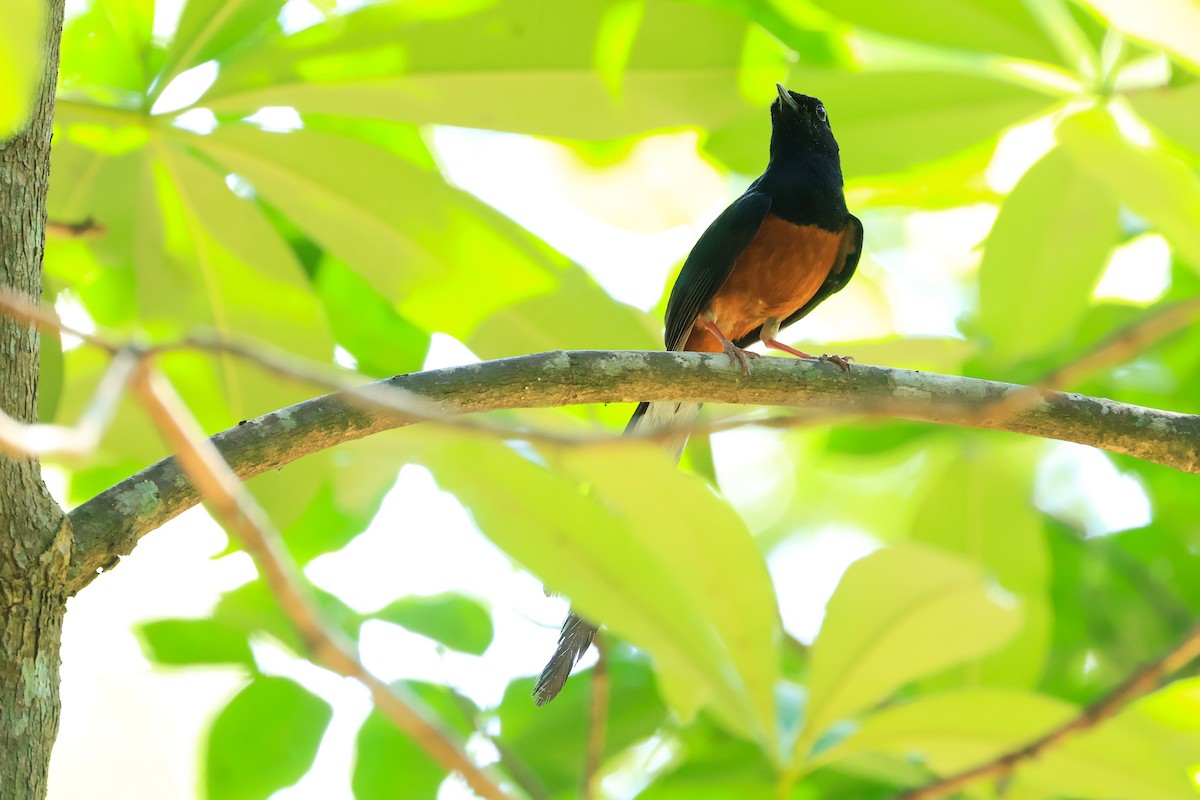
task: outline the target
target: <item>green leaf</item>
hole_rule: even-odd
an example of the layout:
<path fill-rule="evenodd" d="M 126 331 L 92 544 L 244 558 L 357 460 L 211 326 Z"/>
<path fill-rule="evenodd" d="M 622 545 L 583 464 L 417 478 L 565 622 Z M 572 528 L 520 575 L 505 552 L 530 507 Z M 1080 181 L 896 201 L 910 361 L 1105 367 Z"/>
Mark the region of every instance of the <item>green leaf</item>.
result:
<path fill-rule="evenodd" d="M 104 155 L 71 142 L 69 124 L 67 137 L 55 137 L 51 171 L 51 189 L 47 201 L 49 218 L 74 221 L 92 218 L 106 227 L 104 237 L 81 240 L 51 240 L 47 241 L 46 271 L 62 281 L 61 287 L 75 291 L 96 323 L 115 330 L 130 331 L 137 312 L 136 275 L 133 259 L 161 246 L 161 223 L 147 158 L 142 150 L 115 155 Z M 66 113 L 62 105 L 56 106 L 56 118 L 60 123 Z"/>
<path fill-rule="evenodd" d="M 249 338 L 282 347 L 295 355 L 326 363 L 333 354 L 333 342 L 302 265 L 256 206 L 235 196 L 215 170 L 185 152 L 156 140 L 156 185 L 164 227 L 165 254 L 149 253 L 137 263 L 138 293 L 144 319 L 160 322 L 172 336 L 179 336 L 198 326 L 210 326 L 233 340 Z M 213 388 L 186 393 L 208 431 L 214 432 L 255 416 L 310 398 L 313 389 L 298 382 L 286 382 L 254 363 L 223 352 L 202 358 L 182 353 L 168 357 L 178 372 L 188 374 L 189 388 L 201 379 L 222 390 L 222 403 L 195 402 Z M 290 525 L 318 489 L 331 453 L 322 453 L 280 469 L 266 472 L 251 481 L 252 490 L 280 529 Z"/>
<path fill-rule="evenodd" d="M 188 0 L 181 15 L 160 75 L 156 79 L 150 99 L 155 99 L 180 72 L 213 59 L 223 57 L 236 48 L 245 48 L 252 43 L 260 46 L 265 33 L 277 31 L 275 20 L 286 0 Z"/>
<path fill-rule="evenodd" d="M 385 298 L 396 301 L 400 317 L 423 330 L 446 332 L 469 344 L 480 357 L 490 358 L 561 347 L 653 347 L 658 335 L 642 313 L 614 303 L 581 268 L 570 264 L 509 221 L 462 191 L 449 186 L 440 175 L 394 157 L 374 145 L 307 129 L 284 135 L 264 133 L 246 126 L 223 127 L 195 144 L 251 182 L 260 193 L 330 253 L 343 261 Z M 334 321 L 345 332 L 347 322 Z M 324 277 L 317 280 L 325 295 Z"/>
<path fill-rule="evenodd" d="M 723 124 L 747 109 L 737 89 L 748 23 L 725 10 L 686 3 L 648 2 L 631 44 L 629 18 L 614 31 L 612 9 L 624 7 L 626 0 L 599 0 L 531 6 L 521 0 L 501 0 L 480 11 L 478 2 L 463 2 L 439 9 L 434 3 L 394 3 L 371 6 L 283 38 L 229 63 L 203 102 L 218 112 L 250 113 L 263 106 L 293 106 L 302 113 L 322 113 L 512 131 L 565 138 L 611 139 L 664 127 Z M 610 90 L 618 46 L 626 50 L 619 100 Z M 597 46 L 604 56 L 603 72 L 595 67 Z"/>
<path fill-rule="evenodd" d="M 420 798 L 434 798 L 447 773 L 429 754 L 426 749 L 398 729 L 393 721 L 374 709 L 368 717 L 356 737 L 352 787 L 356 800 L 390 800 L 400 793 L 405 797 Z M 474 732 L 473 722 L 464 718 L 464 710 L 476 711 L 469 700 L 445 687 L 415 682 L 405 682 L 399 685 L 419 697 L 429 709 L 433 710 L 439 722 L 457 731 L 464 739 Z"/>
<path fill-rule="evenodd" d="M 1055 63 L 1059 54 L 1053 42 L 1026 4 L 1009 0 L 917 0 L 901 4 L 863 0 L 814 0 L 814 4 L 834 15 L 861 27 L 903 39 L 958 49 L 969 49 Z"/>
<path fill-rule="evenodd" d="M 995 140 L 1003 129 L 1050 111 L 1051 98 L 1007 82 L 963 74 L 909 71 L 856 73 L 800 66 L 794 67 L 786 80 L 789 87 L 820 98 L 828 110 L 831 125 L 840 147 L 843 170 L 847 178 L 904 171 L 916 165 L 950 156 L 975 144 Z M 750 111 L 729 124 L 713 128 L 704 147 L 716 157 L 741 172 L 754 175 L 766 167 L 770 120 L 765 107 Z"/>
<path fill-rule="evenodd" d="M 678 756 L 675 762 L 642 793 L 638 794 L 639 800 L 744 800 L 778 800 L 781 796 L 778 769 L 758 746 L 730 735 L 701 716 L 695 723 L 676 733 Z M 828 800 L 832 798 L 852 798 L 856 800 L 890 800 L 897 794 L 895 785 L 882 785 L 872 776 L 863 778 L 846 770 L 840 773 L 826 768 L 807 776 L 786 797 L 790 800 Z"/>
<path fill-rule="evenodd" d="M 964 559 L 930 548 L 907 545 L 881 550 L 853 564 L 845 573 L 827 607 L 825 619 L 811 651 L 807 720 L 796 750 L 806 756 L 818 736 L 834 721 L 848 716 L 884 698 L 907 683 L 993 651 L 1010 640 L 1020 627 L 1020 612 L 990 589 L 981 569 Z"/>
<path fill-rule="evenodd" d="M 326 703 L 289 679 L 262 676 L 256 678 L 235 696 L 216 718 L 207 738 L 204 771 L 204 796 L 216 800 L 265 800 L 276 791 L 296 783 L 310 768 L 325 730 L 332 716 L 332 708 Z"/>
<path fill-rule="evenodd" d="M 0 32 L 0 143 L 19 132 L 25 125 L 43 72 L 46 11 L 42 0 L 17 0 L 6 7 L 5 24 Z"/>
<path fill-rule="evenodd" d="M 776 690 L 781 632 L 777 600 L 765 562 L 742 519 L 702 481 L 676 470 L 667 459 L 643 457 L 638 448 L 622 449 L 614 448 L 564 454 L 559 462 L 610 507 L 619 509 L 652 556 L 668 564 L 682 585 L 683 595 L 720 638 L 730 661 L 743 680 L 762 734 L 773 744 Z M 664 513 L 660 500 L 664 497 L 673 498 L 670 513 Z"/>
<path fill-rule="evenodd" d="M 377 513 L 386 494 L 395 483 L 398 461 L 392 453 L 386 461 L 376 442 L 366 447 L 367 442 L 354 442 L 338 447 L 338 458 L 324 464 L 325 478 L 320 489 L 300 515 L 283 533 L 289 553 L 301 564 L 305 564 L 320 555 L 340 549 L 365 530 Z"/>
<path fill-rule="evenodd" d="M 1148 0 L 1134 4 L 1117 0 L 1082 0 L 1105 18 L 1112 27 L 1134 38 L 1156 47 L 1161 47 L 1195 70 L 1200 72 L 1200 5 L 1191 0 Z"/>
<path fill-rule="evenodd" d="M 643 445 L 557 453 L 551 470 L 493 442 L 441 438 L 417 459 L 434 471 L 437 481 L 465 504 L 484 533 L 558 592 L 568 593 L 585 615 L 601 620 L 617 634 L 652 653 L 670 701 L 688 715 L 708 701 L 728 724 L 770 742 L 774 734 L 773 694 L 777 667 L 778 620 L 772 588 L 763 560 L 741 521 L 700 482 L 678 472 L 664 453 Z M 661 507 L 660 497 L 675 498 L 669 514 Z M 579 490 L 590 484 L 591 497 Z"/>
<path fill-rule="evenodd" d="M 362 278 L 336 259 L 326 258 L 320 262 L 315 282 L 316 291 L 324 307 L 336 340 L 356 359 L 358 372 L 377 377 L 384 377 L 420 370 L 429 349 L 430 335 L 397 313 L 387 301 Z"/>
<path fill-rule="evenodd" d="M 647 800 L 681 800 L 685 798 L 700 798 L 707 800 L 732 797 L 759 800 L 778 797 L 776 785 L 778 781 L 775 769 L 761 748 L 746 740 L 732 736 L 702 714 L 690 725 L 678 732 L 679 761 L 638 797 Z"/>
<path fill-rule="evenodd" d="M 221 625 L 248 633 L 267 633 L 281 644 L 301 656 L 307 655 L 307 648 L 265 581 L 260 578 L 223 594 L 212 614 L 212 620 Z M 351 639 L 356 639 L 362 618 L 335 596 L 320 590 L 314 590 L 319 609 L 326 620 Z"/>
<path fill-rule="evenodd" d="M 1200 228 L 1195 223 L 1200 217 L 1200 179 L 1192 167 L 1161 149 L 1141 147 L 1125 139 L 1118 130 L 1115 120 L 1105 110 L 1096 109 L 1072 116 L 1060 126 L 1057 134 L 1063 148 L 1075 161 L 1079 169 L 1085 171 L 1136 214 L 1158 229 L 1168 240 L 1179 257 L 1200 273 Z"/>
<path fill-rule="evenodd" d="M 960 449 L 938 477 L 926 483 L 925 496 L 912 524 L 912 539 L 961 555 L 994 576 L 1001 587 L 1019 599 L 1022 612 L 1022 626 L 1006 647 L 979 661 L 965 666 L 954 682 L 1021 687 L 1034 686 L 1040 678 L 1051 636 L 1053 609 L 1049 601 L 1049 554 L 1040 514 L 1033 508 L 1033 477 L 1040 448 L 994 446 L 963 454 Z"/>
<path fill-rule="evenodd" d="M 1112 536 L 1083 540 L 1078 532 L 1052 522 L 1048 527 L 1053 569 L 1052 595 L 1055 611 L 1053 638 L 1042 690 L 1069 699 L 1087 703 L 1125 678 L 1149 658 L 1171 646 L 1190 626 L 1195 616 L 1179 598 L 1172 585 L 1174 580 L 1164 577 L 1160 565 L 1181 550 L 1174 542 L 1164 542 L 1162 548 L 1153 546 L 1152 540 L 1173 539 L 1173 531 L 1155 537 L 1143 531 L 1130 531 Z M 1123 539 L 1141 539 L 1143 548 L 1132 557 L 1124 545 Z"/>
<path fill-rule="evenodd" d="M 68 20 L 62 33 L 59 87 L 75 98 L 82 97 L 99 104 L 125 109 L 142 107 L 142 97 L 152 77 L 152 71 L 161 53 L 150 41 L 155 5 L 147 0 L 94 0 L 85 12 Z"/>
<path fill-rule="evenodd" d="M 993 357 L 1008 364 L 1047 351 L 1070 334 L 1083 318 L 1109 255 L 1118 238 L 1117 203 L 1111 194 L 1060 148 L 1053 150 L 1028 170 L 1005 201 L 988 238 L 979 271 L 980 329 L 991 341 Z"/>
<path fill-rule="evenodd" d="M 621 81 L 645 11 L 645 3 L 641 0 L 618 0 L 605 11 L 598 28 L 594 57 L 594 65 L 613 97 L 619 101 L 621 94 Z"/>
<path fill-rule="evenodd" d="M 1125 97 L 1136 112 L 1148 122 L 1167 136 L 1190 150 L 1194 154 L 1200 154 L 1200 82 L 1186 85 L 1159 88 L 1127 93 Z"/>
<path fill-rule="evenodd" d="M 1178 762 L 1192 767 L 1195 760 L 1195 754 L 1200 751 L 1200 680 L 1193 678 L 1182 678 L 1139 700 L 1122 714 L 1132 724 L 1138 725 L 1142 731 L 1158 740 L 1162 749 Z"/>
<path fill-rule="evenodd" d="M 877 712 L 864 720 L 860 729 L 820 757 L 825 764 L 859 751 L 875 751 L 910 759 L 916 753 L 935 774 L 948 775 L 984 763 L 1029 742 L 1082 713 L 1077 707 L 1052 697 L 1012 690 L 974 689 L 936 695 Z M 1020 763 L 1014 775 L 1014 792 L 1037 790 L 1037 796 L 1064 796 L 1086 798 L 1127 798 L 1131 800 L 1161 800 L 1196 797 L 1188 775 L 1188 761 L 1173 761 L 1155 742 L 1124 717 L 1117 717 L 1045 750 L 1038 758 Z"/>
<path fill-rule="evenodd" d="M 530 682 L 523 678 L 510 683 L 496 712 L 501 727 L 496 743 L 510 758 L 534 774 L 551 797 L 575 796 L 585 765 L 591 721 L 591 701 L 596 672 L 590 670 L 572 677 L 554 702 L 539 708 L 530 701 Z M 613 758 L 633 744 L 650 736 L 666 721 L 668 712 L 655 688 L 655 677 L 645 657 L 622 646 L 610 646 L 605 655 L 609 689 L 609 700 L 605 728 L 603 759 Z"/>
<path fill-rule="evenodd" d="M 652 350 L 661 348 L 661 325 L 657 319 L 630 306 L 614 301 L 582 269 L 573 269 L 562 276 L 560 287 L 553 292 L 522 300 L 497 310 L 473 330 L 464 343 L 482 359 L 558 349 L 606 349 Z"/>
<path fill-rule="evenodd" d="M 397 600 L 366 617 L 392 623 L 435 640 L 453 649 L 481 656 L 491 643 L 493 635 L 492 620 L 488 608 L 478 601 L 459 594 L 447 593 L 428 597 L 408 597 Z"/>
<path fill-rule="evenodd" d="M 270 134 L 248 126 L 222 126 L 209 136 L 198 138 L 195 146 L 247 180 L 267 199 L 324 248 L 349 264 L 408 319 L 427 330 L 444 330 L 462 338 L 493 309 L 553 289 L 560 266 L 534 250 L 527 236 L 479 203 L 445 183 L 441 176 L 390 156 L 385 150 L 363 142 L 305 129 L 286 134 Z"/>
<path fill-rule="evenodd" d="M 355 741 L 355 756 L 351 784 L 355 800 L 390 800 L 402 792 L 404 797 L 421 798 L 436 798 L 439 787 L 448 774 L 425 750 L 397 728 L 395 723 L 375 710 L 366 719 Z"/>
<path fill-rule="evenodd" d="M 163 619 L 142 624 L 138 629 L 138 634 L 148 658 L 160 664 L 173 665 L 188 665 L 235 664 L 255 669 L 255 662 L 248 641 L 246 631 L 212 619 Z"/>

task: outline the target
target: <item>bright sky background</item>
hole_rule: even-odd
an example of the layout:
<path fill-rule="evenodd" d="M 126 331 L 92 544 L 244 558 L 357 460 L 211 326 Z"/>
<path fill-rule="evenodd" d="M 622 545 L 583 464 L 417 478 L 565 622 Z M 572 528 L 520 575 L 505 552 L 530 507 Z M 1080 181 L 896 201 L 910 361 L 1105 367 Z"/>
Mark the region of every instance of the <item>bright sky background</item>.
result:
<path fill-rule="evenodd" d="M 142 655 L 130 627 L 147 619 L 205 614 L 222 592 L 253 578 L 253 566 L 243 553 L 214 560 L 226 538 L 202 510 L 194 509 L 143 540 L 133 555 L 70 602 L 63 641 L 63 721 L 51 771 L 50 800 L 125 800 L 133 788 L 140 797 L 185 798 L 196 796 L 199 739 L 215 711 L 243 682 L 234 669 L 154 670 Z M 657 303 L 667 276 L 713 217 L 742 190 L 749 179 L 727 181 L 696 153 L 694 134 L 656 136 L 639 145 L 625 164 L 600 172 L 584 168 L 563 147 L 514 135 L 439 128 L 430 139 L 450 179 L 526 226 L 587 268 L 614 297 L 645 309 Z M 407 466 L 371 528 L 342 551 L 316 560 L 306 571 L 312 580 L 360 610 L 371 611 L 404 594 L 430 594 L 452 590 L 487 597 L 495 611 L 495 642 L 482 659 L 440 651 L 428 640 L 379 623 L 363 631 L 364 660 L 379 677 L 445 680 L 484 705 L 495 704 L 512 676 L 535 674 L 551 651 L 565 608 L 479 534 L 455 499 L 438 490 L 426 470 Z M 981 206 L 950 212 L 917 212 L 878 223 L 903 226 L 892 246 L 872 245 L 872 215 L 867 215 L 867 254 L 860 279 L 792 332 L 792 338 L 821 342 L 887 335 L 956 335 L 955 320 L 966 304 L 959 277 L 978 263 L 977 246 L 994 219 L 994 207 Z M 1036 479 L 1039 506 L 1083 523 L 1091 536 L 1137 526 L 1149 520 L 1149 502 L 1136 480 L 1119 474 L 1106 457 L 1088 447 L 1051 443 Z M 786 542 L 770 556 L 772 573 L 789 577 L 779 582 L 782 613 L 789 631 L 807 642 L 817 633 L 825 604 L 845 567 L 877 546 L 863 531 L 828 528 Z M 357 685 L 288 658 L 265 642 L 255 650 L 265 670 L 293 677 L 335 704 L 335 717 L 311 775 L 275 797 L 290 800 L 348 800 L 353 733 L 370 708 L 365 693 Z M 757 487 L 780 460 L 778 441 L 760 431 L 721 433 L 713 443 L 723 488 L 736 507 L 752 515 Z M 1166 289 L 1169 253 L 1161 236 L 1141 236 L 1118 251 L 1096 294 L 1146 304 Z M 1007 135 L 987 176 L 994 186 L 1006 189 L 1053 142 L 1049 125 L 1036 123 Z M 157 111 L 187 107 L 216 78 L 216 64 L 193 69 L 162 94 Z M 474 360 L 472 353 L 450 338 L 437 335 L 426 366 L 432 368 Z M 265 127 L 294 128 L 300 120 L 292 109 L 272 109 L 253 118 Z M 311 24 L 306 0 L 292 0 L 284 14 L 290 28 Z M 210 112 L 195 109 L 177 123 L 202 133 L 215 122 Z M 170 33 L 172 14 L 161 14 L 156 33 Z M 448 781 L 441 798 L 465 795 Z M 61 496 L 62 481 L 51 472 L 52 489 Z M 881 287 L 894 305 L 882 306 Z"/>

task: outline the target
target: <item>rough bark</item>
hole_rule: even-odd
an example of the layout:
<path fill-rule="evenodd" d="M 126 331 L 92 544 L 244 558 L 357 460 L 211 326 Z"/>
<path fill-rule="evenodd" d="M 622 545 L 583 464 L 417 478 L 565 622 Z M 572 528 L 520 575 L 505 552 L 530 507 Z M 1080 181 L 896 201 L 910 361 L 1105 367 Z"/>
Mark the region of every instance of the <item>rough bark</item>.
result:
<path fill-rule="evenodd" d="M 37 459 L 0 456 L 0 800 L 39 800 L 46 795 L 49 758 L 58 727 L 60 646 L 71 538 L 66 518 L 45 488 Z M 50 165 L 51 126 L 64 0 L 51 0 L 47 5 L 47 66 L 27 130 L 0 146 L 0 284 L 36 302 L 41 296 L 41 271 Z M 36 419 L 39 337 L 34 327 L 0 318 L 0 407 L 20 421 Z"/>
<path fill-rule="evenodd" d="M 1033 390 L 1007 383 L 862 365 L 847 374 L 833 366 L 785 358 L 758 358 L 748 378 L 722 354 L 559 351 L 399 376 L 366 387 L 367 394 L 420 399 L 445 416 L 492 410 L 645 400 L 721 402 L 803 407 L 972 426 L 1078 442 L 1200 474 L 1200 416 L 1159 410 L 1070 393 Z M 421 418 L 366 405 L 358 394 L 343 392 L 317 398 L 270 413 L 216 435 L 212 440 L 235 472 L 244 479 L 279 468 L 303 456 L 341 443 L 416 422 Z M 70 512 L 77 542 L 69 589 L 76 592 L 134 548 L 139 538 L 198 502 L 198 493 L 172 457 L 135 474 Z"/>

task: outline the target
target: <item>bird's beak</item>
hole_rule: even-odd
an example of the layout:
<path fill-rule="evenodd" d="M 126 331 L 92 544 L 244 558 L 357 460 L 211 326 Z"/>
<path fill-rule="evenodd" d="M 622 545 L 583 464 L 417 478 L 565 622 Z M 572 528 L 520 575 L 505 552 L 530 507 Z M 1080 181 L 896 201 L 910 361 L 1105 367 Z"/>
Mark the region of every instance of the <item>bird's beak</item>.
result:
<path fill-rule="evenodd" d="M 799 111 L 798 105 L 787 89 L 781 84 L 781 83 L 777 83 L 777 90 L 782 103 L 789 107 L 794 111 Z"/>

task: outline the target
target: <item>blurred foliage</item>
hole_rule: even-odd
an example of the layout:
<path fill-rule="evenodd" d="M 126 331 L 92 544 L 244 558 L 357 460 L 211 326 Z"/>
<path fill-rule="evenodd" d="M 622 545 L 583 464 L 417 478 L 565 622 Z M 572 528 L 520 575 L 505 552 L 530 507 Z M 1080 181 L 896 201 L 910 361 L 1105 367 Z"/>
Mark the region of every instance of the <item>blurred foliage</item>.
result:
<path fill-rule="evenodd" d="M 0 32 L 0 143 L 20 132 L 28 118 L 43 71 L 44 57 L 41 44 L 45 41 L 45 5 L 38 0 L 13 0 L 6 8 L 5 24 Z"/>
<path fill-rule="evenodd" d="M 338 347 L 371 377 L 420 369 L 435 333 L 455 338 L 483 359 L 554 348 L 655 348 L 658 319 L 612 298 L 583 267 L 449 180 L 431 141 L 439 124 L 554 138 L 598 172 L 619 166 L 642 137 L 680 129 L 697 132 L 701 154 L 739 190 L 764 164 L 774 81 L 823 99 L 842 147 L 850 205 L 866 219 L 868 256 L 852 289 L 822 309 L 832 319 L 856 302 L 871 340 L 827 346 L 865 361 L 1027 382 L 1080 356 L 1108 333 L 1200 288 L 1200 5 L 1192 0 L 578 0 L 382 0 L 365 5 L 293 0 L 187 0 L 175 25 L 149 0 L 92 0 L 64 28 L 49 215 L 57 221 L 98 220 L 105 236 L 47 243 L 47 297 L 116 332 L 166 342 L 202 327 L 254 339 L 330 364 Z M 789 797 L 882 797 L 1002 753 L 1070 717 L 1180 635 L 1200 609 L 1196 479 L 1128 458 L 1104 460 L 1149 498 L 1150 520 L 1125 532 L 1089 528 L 1084 481 L 1047 478 L 1052 447 L 1011 437 L 901 423 L 868 422 L 774 434 L 747 477 L 722 466 L 722 448 L 694 442 L 682 473 L 649 446 L 541 451 L 451 433 L 362 442 L 308 458 L 250 482 L 302 564 L 344 547 L 372 522 L 402 460 L 425 465 L 505 553 L 611 628 L 605 773 L 644 798 L 775 798 L 782 773 L 801 774 Z M 152 621 L 140 631 L 146 653 L 161 665 L 235 665 L 249 681 L 214 720 L 203 757 L 206 797 L 257 799 L 296 782 L 309 769 L 332 712 L 297 682 L 261 674 L 253 645 L 268 640 L 302 658 L 305 652 L 261 580 L 228 592 L 208 617 Z M 1016 773 L 1008 798 L 1184 798 L 1196 796 L 1198 689 L 1178 681 Z M 533 708 L 528 676 L 513 680 L 498 708 L 480 708 L 447 686 L 410 685 L 449 729 L 495 746 L 497 772 L 519 792 L 553 798 L 577 796 L 585 760 L 591 681 L 585 670 L 548 709 Z M 897 254 L 921 219 L 960 239 L 964 209 L 995 215 L 975 261 L 954 272 L 957 335 L 900 336 Z M 831 527 L 866 533 L 883 547 L 845 571 L 811 648 L 784 648 L 769 555 Z M 223 355 L 173 352 L 161 364 L 212 432 L 316 393 Z M 353 640 L 369 620 L 393 623 L 463 653 L 482 654 L 494 639 L 489 604 L 465 596 L 412 597 L 397 585 L 393 602 L 366 614 L 323 592 L 322 607 Z M 1200 338 L 1193 329 L 1160 341 L 1070 389 L 1192 412 L 1200 392 Z M 373 712 L 355 739 L 355 797 L 433 797 L 446 775 L 421 749 Z M 71 465 L 71 495 L 79 501 L 164 454 L 147 419 L 127 403 L 87 466 Z M 0 30 L 0 137 L 18 128 L 37 67 L 35 3 L 19 1 Z M 1116 249 L 1150 233 L 1170 245 L 1169 285 L 1136 303 L 1095 296 Z M 75 420 L 105 366 L 96 351 L 50 343 L 42 376 L 43 414 Z M 625 408 L 552 410 L 504 419 L 556 427 L 619 426 Z M 1045 154 L 997 180 L 1007 131 L 1043 132 Z M 255 116 L 263 108 L 289 109 L 282 127 Z M 749 480 L 759 487 L 751 502 L 733 488 Z"/>

